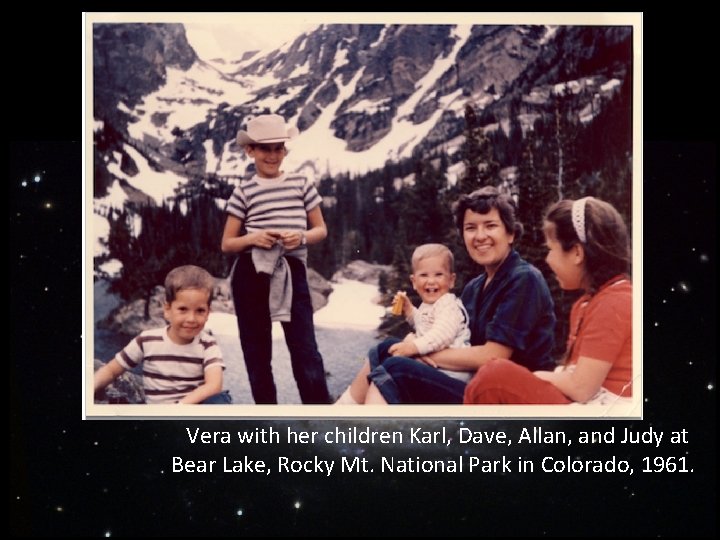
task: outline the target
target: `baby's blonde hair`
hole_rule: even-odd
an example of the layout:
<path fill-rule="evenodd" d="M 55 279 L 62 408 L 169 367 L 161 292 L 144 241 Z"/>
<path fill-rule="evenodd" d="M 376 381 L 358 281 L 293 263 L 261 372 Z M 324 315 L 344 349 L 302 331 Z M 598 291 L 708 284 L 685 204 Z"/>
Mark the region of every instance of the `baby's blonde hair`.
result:
<path fill-rule="evenodd" d="M 454 257 L 451 251 L 445 245 L 434 243 L 429 243 L 418 246 L 414 251 L 411 260 L 412 268 L 414 272 L 419 262 L 424 259 L 431 257 L 442 256 L 446 257 L 448 268 L 451 273 L 454 271 Z"/>

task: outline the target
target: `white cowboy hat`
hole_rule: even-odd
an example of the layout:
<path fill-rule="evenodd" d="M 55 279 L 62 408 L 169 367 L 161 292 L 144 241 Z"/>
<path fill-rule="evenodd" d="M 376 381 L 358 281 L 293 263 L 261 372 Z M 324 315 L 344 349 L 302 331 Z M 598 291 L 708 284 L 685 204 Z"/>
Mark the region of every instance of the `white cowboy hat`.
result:
<path fill-rule="evenodd" d="M 243 146 L 250 144 L 259 144 L 283 142 L 293 138 L 298 135 L 299 131 L 296 127 L 288 127 L 283 117 L 276 114 L 266 114 L 257 117 L 251 120 L 247 124 L 247 131 L 240 130 L 237 135 L 237 141 L 238 145 Z"/>

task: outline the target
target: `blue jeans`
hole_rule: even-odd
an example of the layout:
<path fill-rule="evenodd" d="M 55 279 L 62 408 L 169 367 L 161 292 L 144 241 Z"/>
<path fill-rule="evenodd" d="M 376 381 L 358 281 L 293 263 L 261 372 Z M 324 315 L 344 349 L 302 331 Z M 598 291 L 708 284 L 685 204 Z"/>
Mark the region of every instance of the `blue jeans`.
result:
<path fill-rule="evenodd" d="M 213 405 L 220 404 L 218 405 L 227 404 L 232 404 L 232 399 L 230 394 L 228 390 L 225 390 L 217 394 L 210 396 L 200 403 L 203 404 L 209 404 Z"/>
<path fill-rule="evenodd" d="M 462 404 L 466 383 L 447 375 L 441 371 L 415 359 L 396 356 L 390 356 L 388 351 L 391 345 L 400 341 L 396 338 L 388 338 L 376 346 L 370 349 L 368 356 L 371 370 L 368 376 L 368 380 L 375 385 L 388 403 L 395 404 L 399 403 L 410 404 Z"/>
<path fill-rule="evenodd" d="M 268 303 L 270 275 L 256 272 L 250 254 L 244 254 L 238 256 L 232 280 L 232 289 L 241 343 L 254 401 L 258 404 L 277 404 L 277 394 L 271 367 L 272 351 L 271 321 Z M 286 343 L 290 352 L 292 369 L 303 404 L 329 404 L 330 400 L 322 357 L 319 353 L 315 337 L 312 306 L 305 264 L 296 257 L 286 257 L 290 268 L 293 290 L 291 313 L 291 321 L 282 323 Z"/>

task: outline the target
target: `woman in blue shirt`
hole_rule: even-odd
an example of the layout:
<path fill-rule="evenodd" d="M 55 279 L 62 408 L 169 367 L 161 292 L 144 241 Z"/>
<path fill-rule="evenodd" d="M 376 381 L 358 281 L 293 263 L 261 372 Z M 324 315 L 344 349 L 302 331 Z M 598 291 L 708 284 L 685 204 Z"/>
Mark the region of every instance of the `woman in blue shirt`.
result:
<path fill-rule="evenodd" d="M 462 371 L 476 370 L 492 358 L 509 358 L 531 370 L 551 369 L 555 319 L 553 303 L 547 284 L 539 270 L 522 259 L 512 246 L 522 233 L 522 225 L 516 220 L 514 200 L 489 185 L 459 199 L 455 209 L 456 223 L 470 257 L 484 269 L 483 273 L 469 282 L 462 292 L 461 299 L 468 313 L 471 332 L 471 347 L 459 349 L 445 349 L 427 356 L 411 358 L 396 356 L 388 358 L 378 365 L 366 364 L 338 403 L 415 403 L 419 404 L 462 403 L 466 383 L 447 375 L 437 368 Z"/>

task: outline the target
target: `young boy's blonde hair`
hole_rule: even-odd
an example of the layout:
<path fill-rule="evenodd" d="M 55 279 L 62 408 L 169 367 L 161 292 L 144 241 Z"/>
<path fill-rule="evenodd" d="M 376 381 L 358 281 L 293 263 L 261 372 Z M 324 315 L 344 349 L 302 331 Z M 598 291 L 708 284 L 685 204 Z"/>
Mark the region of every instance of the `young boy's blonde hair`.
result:
<path fill-rule="evenodd" d="M 198 289 L 208 291 L 208 304 L 212 301 L 213 294 L 215 286 L 215 280 L 209 272 L 202 268 L 194 265 L 184 265 L 173 269 L 167 274 L 164 285 L 165 286 L 166 302 L 171 303 L 175 300 L 178 292 L 187 289 Z"/>
<path fill-rule="evenodd" d="M 454 270 L 454 257 L 451 251 L 445 245 L 434 243 L 427 243 L 419 246 L 414 250 L 411 261 L 413 272 L 414 272 L 419 262 L 427 258 L 439 256 L 444 256 L 446 259 L 448 270 L 452 273 Z"/>

